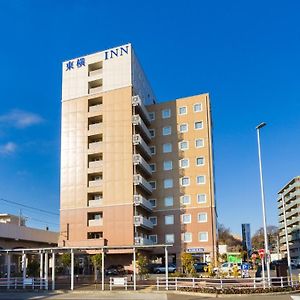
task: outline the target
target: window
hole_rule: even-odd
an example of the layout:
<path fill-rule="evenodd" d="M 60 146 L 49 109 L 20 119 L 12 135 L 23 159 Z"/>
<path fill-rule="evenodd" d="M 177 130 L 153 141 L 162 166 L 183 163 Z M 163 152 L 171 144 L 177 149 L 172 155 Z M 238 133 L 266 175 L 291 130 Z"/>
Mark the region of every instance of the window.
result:
<path fill-rule="evenodd" d="M 179 132 L 184 133 L 182 132 L 187 132 L 188 130 L 188 124 L 184 123 L 185 124 L 180 124 L 179 127 Z"/>
<path fill-rule="evenodd" d="M 157 244 L 157 235 L 149 235 L 149 239 L 151 240 L 153 244 Z"/>
<path fill-rule="evenodd" d="M 203 129 L 203 121 L 198 121 L 194 123 L 194 127 L 196 130 L 201 129 Z"/>
<path fill-rule="evenodd" d="M 170 170 L 172 170 L 172 161 L 168 160 L 170 161 L 164 161 L 163 164 L 163 168 L 165 171 Z"/>
<path fill-rule="evenodd" d="M 187 107 L 185 106 L 181 107 L 179 107 L 178 112 L 179 115 L 182 115 L 187 114 Z"/>
<path fill-rule="evenodd" d="M 198 236 L 199 241 L 204 241 L 202 242 L 208 241 L 208 232 L 200 232 L 199 231 Z"/>
<path fill-rule="evenodd" d="M 151 202 L 152 207 L 156 207 L 156 199 L 149 199 L 150 204 Z"/>
<path fill-rule="evenodd" d="M 163 153 L 168 153 L 172 152 L 172 144 L 170 143 L 165 143 L 167 144 L 163 144 Z"/>
<path fill-rule="evenodd" d="M 180 168 L 185 168 L 189 167 L 189 159 L 181 159 L 180 161 L 179 159 L 179 164 Z"/>
<path fill-rule="evenodd" d="M 165 225 L 170 225 L 174 224 L 174 215 L 166 215 L 165 218 Z"/>
<path fill-rule="evenodd" d="M 197 157 L 196 160 L 196 165 L 199 166 L 203 166 L 204 164 L 204 157 Z"/>
<path fill-rule="evenodd" d="M 165 179 L 164 182 L 164 187 L 165 189 L 169 188 L 173 188 L 173 179 Z"/>
<path fill-rule="evenodd" d="M 103 232 L 88 232 L 87 235 L 87 239 L 99 239 L 103 238 Z"/>
<path fill-rule="evenodd" d="M 156 181 L 149 181 L 150 186 L 151 184 L 152 189 L 154 189 L 155 191 L 156 187 Z"/>
<path fill-rule="evenodd" d="M 183 241 L 186 243 L 192 242 L 192 233 L 189 232 L 185 232 L 183 235 Z"/>
<path fill-rule="evenodd" d="M 149 219 L 155 227 L 157 224 L 157 217 L 155 216 L 151 216 L 153 217 L 149 217 Z"/>
<path fill-rule="evenodd" d="M 198 112 L 202 111 L 202 104 L 201 103 L 198 103 L 194 104 L 194 105 L 193 109 L 194 107 L 194 112 Z"/>
<path fill-rule="evenodd" d="M 155 136 L 155 130 L 153 129 L 149 129 L 150 134 L 151 138 L 154 138 Z"/>
<path fill-rule="evenodd" d="M 195 142 L 195 146 L 196 148 L 200 148 L 204 147 L 204 139 L 196 139 Z"/>
<path fill-rule="evenodd" d="M 165 237 L 165 242 L 166 244 L 170 244 L 174 243 L 175 239 L 174 238 L 174 234 L 166 234 Z"/>
<path fill-rule="evenodd" d="M 206 194 L 197 194 L 197 202 L 198 204 L 202 203 L 206 203 Z"/>
<path fill-rule="evenodd" d="M 182 217 L 182 222 L 183 224 L 187 224 L 191 223 L 191 214 L 183 214 Z"/>
<path fill-rule="evenodd" d="M 155 119 L 155 112 L 149 112 L 149 117 L 151 121 L 154 121 Z"/>
<path fill-rule="evenodd" d="M 152 164 L 149 164 L 150 167 L 153 173 L 154 172 L 156 171 L 156 164 L 155 163 L 151 163 Z"/>
<path fill-rule="evenodd" d="M 150 151 L 152 155 L 155 155 L 156 153 L 156 147 L 154 146 L 150 146 Z"/>
<path fill-rule="evenodd" d="M 182 150 L 187 150 L 189 147 L 188 141 L 182 141 L 180 142 L 179 143 L 179 149 Z"/>
<path fill-rule="evenodd" d="M 190 183 L 190 178 L 186 176 L 181 178 L 180 177 L 180 182 L 181 186 L 188 186 Z"/>
<path fill-rule="evenodd" d="M 171 116 L 171 110 L 169 109 L 166 109 L 162 110 L 162 118 L 164 119 L 172 117 Z"/>
<path fill-rule="evenodd" d="M 164 136 L 170 135 L 171 133 L 171 126 L 165 126 L 164 128 L 163 126 L 163 131 L 162 132 Z"/>
<path fill-rule="evenodd" d="M 165 197 L 164 200 L 164 206 L 167 207 L 173 206 L 173 196 L 167 196 L 169 197 Z"/>
<path fill-rule="evenodd" d="M 198 213 L 198 222 L 203 223 L 203 222 L 207 222 L 207 213 Z"/>
<path fill-rule="evenodd" d="M 191 200 L 190 195 L 183 195 L 185 196 L 181 196 L 181 203 L 185 205 L 188 204 L 192 203 L 191 202 Z"/>
<path fill-rule="evenodd" d="M 205 184 L 205 176 L 204 175 L 200 175 L 196 177 L 196 180 L 197 184 Z"/>

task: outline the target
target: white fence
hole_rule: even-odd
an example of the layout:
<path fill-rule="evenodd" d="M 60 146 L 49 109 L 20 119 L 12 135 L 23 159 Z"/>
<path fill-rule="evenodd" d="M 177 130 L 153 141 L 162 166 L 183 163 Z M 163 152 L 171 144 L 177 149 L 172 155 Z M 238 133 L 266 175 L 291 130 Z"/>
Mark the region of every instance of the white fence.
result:
<path fill-rule="evenodd" d="M 224 279 L 204 278 L 192 278 L 174 277 L 170 277 L 167 279 L 163 277 L 157 277 L 156 284 L 157 290 L 165 289 L 170 290 L 177 290 L 181 288 L 201 288 L 222 290 L 227 288 L 248 289 L 264 288 L 276 287 L 280 287 L 282 288 L 290 286 L 298 286 L 300 281 L 294 280 L 288 277 L 274 277 L 270 278 L 270 282 L 261 278 L 228 278 Z"/>
<path fill-rule="evenodd" d="M 48 280 L 44 279 L 36 278 L 25 278 L 23 281 L 23 277 L 17 277 L 13 278 L 9 278 L 11 279 L 5 278 L 0 278 L 0 289 L 34 289 L 48 289 Z"/>

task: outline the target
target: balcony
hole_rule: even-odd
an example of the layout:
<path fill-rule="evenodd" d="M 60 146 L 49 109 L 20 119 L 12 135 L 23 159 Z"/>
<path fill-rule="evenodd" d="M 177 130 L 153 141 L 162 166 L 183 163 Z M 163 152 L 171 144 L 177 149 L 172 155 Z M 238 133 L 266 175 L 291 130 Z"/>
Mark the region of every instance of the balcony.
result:
<path fill-rule="evenodd" d="M 141 136 L 142 135 L 136 134 L 134 134 L 133 137 L 133 145 L 138 146 L 143 152 L 144 153 L 146 154 L 148 158 L 151 158 L 151 152 L 149 147 L 146 143 Z"/>
<path fill-rule="evenodd" d="M 102 132 L 103 128 L 103 123 L 97 123 L 93 124 L 90 124 L 88 127 L 88 135 L 94 135 Z"/>
<path fill-rule="evenodd" d="M 153 190 L 151 185 L 150 185 L 144 177 L 139 174 L 135 174 L 137 175 L 133 175 L 133 181 L 135 186 L 139 186 L 144 189 L 144 190 L 150 194 L 151 194 Z"/>
<path fill-rule="evenodd" d="M 93 180 L 89 180 L 88 185 L 88 187 L 98 187 L 102 186 L 102 179 L 95 179 Z"/>
<path fill-rule="evenodd" d="M 103 142 L 101 141 L 97 142 L 90 142 L 88 145 L 88 153 L 91 154 L 101 152 L 103 152 Z"/>
<path fill-rule="evenodd" d="M 103 109 L 103 104 L 95 104 L 97 105 L 93 105 L 89 106 L 88 113 L 89 111 L 89 114 L 101 113 Z"/>
<path fill-rule="evenodd" d="M 90 88 L 89 90 L 89 94 L 93 94 L 102 92 L 103 88 L 102 90 L 102 86 L 98 86 L 100 87 Z"/>
<path fill-rule="evenodd" d="M 88 206 L 91 207 L 101 207 L 103 204 L 103 199 L 96 199 L 94 200 L 88 200 Z"/>
<path fill-rule="evenodd" d="M 93 169 L 102 168 L 103 166 L 103 160 L 97 160 L 93 161 L 90 161 L 88 167 L 89 169 Z"/>
<path fill-rule="evenodd" d="M 149 239 L 141 237 L 135 237 L 135 245 L 143 246 L 146 245 L 151 245 L 154 243 Z"/>
<path fill-rule="evenodd" d="M 149 114 L 143 102 L 139 96 L 137 95 L 132 97 L 132 106 L 136 107 L 142 115 L 147 123 L 149 125 L 151 121 L 149 115 Z"/>
<path fill-rule="evenodd" d="M 140 167 L 150 176 L 152 175 L 152 171 L 149 165 L 145 160 L 140 154 L 134 154 L 133 157 L 133 164 Z"/>
<path fill-rule="evenodd" d="M 140 195 L 134 195 L 134 205 L 136 206 L 140 206 L 149 211 L 150 212 L 152 212 L 153 208 L 151 203 L 145 198 Z"/>
<path fill-rule="evenodd" d="M 153 223 L 151 221 L 146 218 L 142 216 L 134 216 L 134 225 L 138 227 L 139 227 L 139 226 L 149 230 L 153 229 Z"/>
<path fill-rule="evenodd" d="M 100 219 L 96 219 L 88 220 L 88 225 L 89 227 L 96 226 L 103 226 L 103 220 L 102 218 Z"/>
<path fill-rule="evenodd" d="M 141 115 L 133 115 L 132 118 L 132 124 L 136 126 L 141 134 L 148 139 L 149 142 L 151 139 L 151 135 L 149 130 L 140 116 Z"/>
<path fill-rule="evenodd" d="M 89 71 L 89 75 L 90 77 L 102 75 L 103 71 L 102 67 L 101 69 L 97 69 L 92 71 Z"/>

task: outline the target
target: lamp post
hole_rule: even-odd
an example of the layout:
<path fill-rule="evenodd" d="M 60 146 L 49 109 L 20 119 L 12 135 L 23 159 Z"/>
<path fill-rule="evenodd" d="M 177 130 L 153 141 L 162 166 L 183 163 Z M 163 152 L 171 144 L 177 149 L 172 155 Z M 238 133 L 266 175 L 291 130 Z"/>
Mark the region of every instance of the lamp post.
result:
<path fill-rule="evenodd" d="M 265 122 L 261 122 L 256 128 L 257 133 L 258 151 L 259 166 L 260 176 L 261 196 L 262 203 L 263 223 L 264 235 L 265 253 L 266 257 L 267 275 L 268 284 L 270 287 L 270 278 L 269 251 L 268 243 L 267 230 L 266 220 L 265 205 L 265 200 L 264 189 L 263 178 L 262 165 L 261 154 L 260 135 L 260 129 L 267 125 L 266 124 Z"/>

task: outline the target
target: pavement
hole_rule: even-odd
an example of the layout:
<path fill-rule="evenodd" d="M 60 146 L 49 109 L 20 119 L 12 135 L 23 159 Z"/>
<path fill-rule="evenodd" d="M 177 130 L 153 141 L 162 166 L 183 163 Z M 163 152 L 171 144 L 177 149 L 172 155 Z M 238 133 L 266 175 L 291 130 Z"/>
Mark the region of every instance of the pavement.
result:
<path fill-rule="evenodd" d="M 114 291 L 110 292 L 106 291 L 75 292 L 77 291 L 57 292 L 54 293 L 50 292 L 15 292 L 0 292 L 0 299 L 3 300 L 74 300 L 78 299 L 91 300 L 106 300 L 110 299 L 121 300 L 181 300 L 206 300 L 216 298 L 217 295 L 197 295 L 190 293 L 176 293 L 154 292 L 149 293 L 129 291 L 125 292 Z M 300 294 L 293 294 L 276 295 L 272 294 L 272 295 L 226 295 L 217 297 L 219 299 L 224 299 L 229 300 L 231 299 L 248 300 L 300 300 Z"/>

